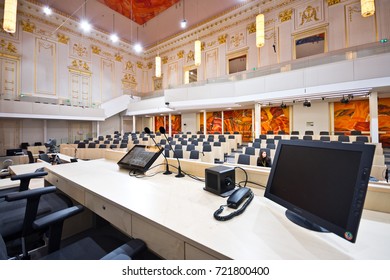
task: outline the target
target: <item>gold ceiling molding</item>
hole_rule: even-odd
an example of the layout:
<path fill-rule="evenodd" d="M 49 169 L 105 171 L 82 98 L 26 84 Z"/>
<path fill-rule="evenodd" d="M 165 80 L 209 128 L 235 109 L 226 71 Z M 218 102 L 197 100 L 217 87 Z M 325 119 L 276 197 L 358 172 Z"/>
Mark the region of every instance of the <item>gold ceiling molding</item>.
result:
<path fill-rule="evenodd" d="M 340 0 L 327 0 L 327 2 L 328 6 L 332 6 L 340 3 L 342 1 Z"/>
<path fill-rule="evenodd" d="M 70 38 L 64 34 L 60 33 L 57 33 L 57 36 L 58 42 L 65 44 L 68 44 Z"/>
<path fill-rule="evenodd" d="M 143 63 L 141 61 L 137 61 L 137 67 L 140 69 L 144 68 L 143 67 Z"/>
<path fill-rule="evenodd" d="M 164 56 L 163 58 L 162 56 L 162 62 L 163 64 L 167 64 L 168 60 L 168 56 Z"/>
<path fill-rule="evenodd" d="M 120 53 L 116 53 L 115 56 L 115 60 L 119 62 L 122 62 L 123 57 Z"/>
<path fill-rule="evenodd" d="M 218 36 L 218 43 L 221 44 L 225 44 L 227 40 L 227 34 L 223 34 L 223 35 Z"/>
<path fill-rule="evenodd" d="M 279 14 L 279 20 L 282 22 L 288 21 L 292 19 L 293 9 L 290 8 L 290 9 L 285 10 L 280 13 Z"/>
<path fill-rule="evenodd" d="M 247 28 L 248 34 L 251 34 L 256 32 L 256 24 L 257 23 L 253 22 L 249 24 L 248 23 Z"/>
<path fill-rule="evenodd" d="M 91 47 L 93 55 L 94 54 L 95 54 L 99 55 L 101 52 L 101 48 L 97 46 L 93 45 Z"/>
<path fill-rule="evenodd" d="M 35 24 L 30 22 L 30 20 L 25 21 L 23 20 L 21 21 L 22 29 L 22 30 L 26 32 L 33 33 L 36 27 L 35 28 Z"/>
<path fill-rule="evenodd" d="M 147 66 L 148 69 L 152 69 L 153 67 L 153 63 L 152 62 L 148 62 L 147 65 Z"/>
<path fill-rule="evenodd" d="M 184 57 L 184 50 L 180 50 L 177 54 L 177 57 L 180 59 Z"/>

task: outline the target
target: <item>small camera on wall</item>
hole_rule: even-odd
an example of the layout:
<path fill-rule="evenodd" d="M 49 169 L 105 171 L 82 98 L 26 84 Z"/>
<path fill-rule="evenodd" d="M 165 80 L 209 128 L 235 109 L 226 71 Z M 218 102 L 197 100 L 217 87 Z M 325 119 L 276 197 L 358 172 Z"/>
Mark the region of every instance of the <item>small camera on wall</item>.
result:
<path fill-rule="evenodd" d="M 169 102 L 165 102 L 165 105 L 168 106 L 169 106 L 170 103 Z"/>
<path fill-rule="evenodd" d="M 235 169 L 231 167 L 219 166 L 209 168 L 205 169 L 205 187 L 204 189 L 208 191 L 218 195 L 225 196 L 229 195 L 231 191 L 235 188 Z"/>

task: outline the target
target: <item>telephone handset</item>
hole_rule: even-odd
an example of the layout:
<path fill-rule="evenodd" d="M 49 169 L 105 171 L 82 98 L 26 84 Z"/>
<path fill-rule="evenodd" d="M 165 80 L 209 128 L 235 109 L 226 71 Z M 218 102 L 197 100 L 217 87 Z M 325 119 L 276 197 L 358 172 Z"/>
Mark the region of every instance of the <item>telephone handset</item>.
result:
<path fill-rule="evenodd" d="M 222 205 L 219 209 L 214 212 L 214 218 L 220 221 L 224 221 L 232 219 L 232 218 L 241 214 L 245 211 L 246 208 L 252 200 L 254 196 L 254 195 L 250 188 L 245 187 L 241 187 L 233 192 L 229 197 L 227 200 L 227 205 Z M 220 216 L 220 215 L 223 211 L 225 206 L 227 206 L 231 208 L 237 209 L 246 198 L 248 198 L 244 204 L 241 208 L 225 216 Z"/>

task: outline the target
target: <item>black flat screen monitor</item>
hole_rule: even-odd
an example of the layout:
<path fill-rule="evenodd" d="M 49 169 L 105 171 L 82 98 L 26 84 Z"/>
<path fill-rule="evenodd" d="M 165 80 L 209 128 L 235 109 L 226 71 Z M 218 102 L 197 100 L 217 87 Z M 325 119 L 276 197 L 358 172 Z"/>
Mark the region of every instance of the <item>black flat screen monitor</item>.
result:
<path fill-rule="evenodd" d="M 18 148 L 14 149 L 7 149 L 6 152 L 6 156 L 12 156 L 19 155 L 23 155 L 23 153 L 22 149 Z"/>
<path fill-rule="evenodd" d="M 156 146 L 135 145 L 118 163 L 120 167 L 131 170 L 137 173 L 142 173 L 146 172 L 162 152 L 162 149 Z"/>
<path fill-rule="evenodd" d="M 265 197 L 287 208 L 286 215 L 292 221 L 306 228 L 319 231 L 329 231 L 355 244 L 364 203 L 375 149 L 375 145 L 365 144 L 349 144 L 328 142 L 295 140 L 280 140 L 274 158 L 274 164 L 271 170 L 265 193 Z"/>

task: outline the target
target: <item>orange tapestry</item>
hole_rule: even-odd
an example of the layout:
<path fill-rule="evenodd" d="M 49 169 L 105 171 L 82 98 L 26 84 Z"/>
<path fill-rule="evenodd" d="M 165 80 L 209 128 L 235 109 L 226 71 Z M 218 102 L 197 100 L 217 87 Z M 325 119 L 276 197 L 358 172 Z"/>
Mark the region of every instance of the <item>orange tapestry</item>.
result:
<path fill-rule="evenodd" d="M 220 112 L 207 112 L 206 115 L 206 133 L 209 134 L 213 134 L 216 132 L 222 133 L 222 113 Z M 200 131 L 203 131 L 204 127 L 203 116 L 204 113 L 201 113 L 200 116 Z"/>
<path fill-rule="evenodd" d="M 227 132 L 234 133 L 232 132 L 238 131 L 241 135 L 242 133 L 242 141 L 245 142 L 251 142 L 252 140 L 252 110 L 250 109 L 246 109 L 244 110 L 243 110 L 224 111 L 224 131 Z"/>
<path fill-rule="evenodd" d="M 370 131 L 369 101 L 367 100 L 360 100 L 356 101 L 350 101 L 347 105 L 340 102 L 334 102 L 334 131 L 350 131 L 354 130 L 365 131 Z"/>
<path fill-rule="evenodd" d="M 172 134 L 172 135 L 181 132 L 181 115 L 172 115 L 171 118 Z"/>
<path fill-rule="evenodd" d="M 379 137 L 383 147 L 390 147 L 390 98 L 382 98 L 378 100 L 378 119 L 379 133 L 380 131 Z"/>
<path fill-rule="evenodd" d="M 273 131 L 275 135 L 276 134 L 280 131 L 285 131 L 286 135 L 290 133 L 289 122 L 289 107 L 285 108 L 277 107 L 263 107 L 265 108 L 261 108 L 261 134 L 266 134 L 268 130 L 269 131 Z"/>
<path fill-rule="evenodd" d="M 166 130 L 167 131 L 168 131 L 167 127 L 168 127 L 168 116 L 155 116 L 155 130 L 153 131 L 158 132 L 160 127 L 164 127 Z M 167 124 L 167 125 L 163 125 L 166 124 Z"/>

